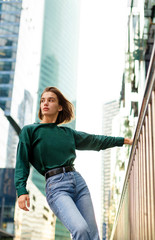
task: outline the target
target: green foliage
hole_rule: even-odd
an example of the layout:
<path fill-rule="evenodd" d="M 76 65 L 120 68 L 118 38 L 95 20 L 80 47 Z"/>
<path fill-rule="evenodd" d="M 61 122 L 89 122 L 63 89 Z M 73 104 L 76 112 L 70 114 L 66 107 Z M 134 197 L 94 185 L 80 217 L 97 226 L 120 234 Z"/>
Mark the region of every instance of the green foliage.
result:
<path fill-rule="evenodd" d="M 133 57 L 135 61 L 136 60 L 140 61 L 144 60 L 144 52 L 146 44 L 146 40 L 144 38 L 140 38 L 140 31 L 139 33 L 138 31 L 137 36 L 138 37 L 134 38 L 135 50 L 133 53 Z"/>
<path fill-rule="evenodd" d="M 132 78 L 131 80 L 131 77 L 134 72 L 134 62 L 133 53 L 130 52 L 126 53 L 126 59 L 127 57 L 126 62 L 128 66 L 128 67 L 125 68 L 126 78 L 128 82 L 131 82 Z"/>
<path fill-rule="evenodd" d="M 132 131 L 130 125 L 130 123 L 128 117 L 127 117 L 124 122 L 125 129 L 124 132 L 124 136 L 130 138 L 132 137 Z"/>
<path fill-rule="evenodd" d="M 127 116 L 126 119 L 124 121 L 124 126 L 125 128 L 124 133 L 124 137 L 128 138 L 132 138 L 132 128 L 130 126 L 130 122 Z M 130 151 L 130 146 L 129 145 L 125 145 L 125 147 L 127 150 L 126 155 L 128 159 Z"/>

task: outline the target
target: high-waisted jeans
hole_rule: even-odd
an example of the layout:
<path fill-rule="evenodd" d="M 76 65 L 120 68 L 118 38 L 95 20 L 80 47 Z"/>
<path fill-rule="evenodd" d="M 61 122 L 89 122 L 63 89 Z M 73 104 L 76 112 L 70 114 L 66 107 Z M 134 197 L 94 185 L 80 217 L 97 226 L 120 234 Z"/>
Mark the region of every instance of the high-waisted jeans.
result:
<path fill-rule="evenodd" d="M 47 179 L 46 188 L 46 195 L 47 201 L 51 209 L 54 213 L 66 227 L 70 232 L 72 236 L 72 239 L 77 240 L 100 240 L 97 227 L 95 219 L 93 207 L 92 202 L 88 188 L 85 181 L 79 173 L 75 171 L 76 172 L 71 172 L 58 174 L 51 177 Z"/>

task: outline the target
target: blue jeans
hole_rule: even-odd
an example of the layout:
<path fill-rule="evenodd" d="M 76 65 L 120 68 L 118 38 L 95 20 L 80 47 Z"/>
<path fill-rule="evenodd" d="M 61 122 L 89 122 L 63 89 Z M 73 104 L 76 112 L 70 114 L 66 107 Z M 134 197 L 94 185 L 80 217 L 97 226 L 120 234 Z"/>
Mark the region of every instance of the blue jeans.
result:
<path fill-rule="evenodd" d="M 77 240 L 100 240 L 97 227 L 95 219 L 93 207 L 89 191 L 85 181 L 79 173 L 75 171 L 76 172 L 67 172 L 55 175 L 47 179 L 46 186 L 46 195 L 47 201 L 51 209 L 54 213 L 66 227 L 70 232 L 72 236 L 72 239 Z"/>

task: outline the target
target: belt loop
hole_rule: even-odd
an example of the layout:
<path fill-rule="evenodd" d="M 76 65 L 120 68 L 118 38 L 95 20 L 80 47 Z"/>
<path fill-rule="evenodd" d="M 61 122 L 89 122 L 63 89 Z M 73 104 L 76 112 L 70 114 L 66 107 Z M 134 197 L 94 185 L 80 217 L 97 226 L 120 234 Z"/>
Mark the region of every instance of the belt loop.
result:
<path fill-rule="evenodd" d="M 63 173 L 67 172 L 65 171 L 65 167 L 63 167 Z"/>

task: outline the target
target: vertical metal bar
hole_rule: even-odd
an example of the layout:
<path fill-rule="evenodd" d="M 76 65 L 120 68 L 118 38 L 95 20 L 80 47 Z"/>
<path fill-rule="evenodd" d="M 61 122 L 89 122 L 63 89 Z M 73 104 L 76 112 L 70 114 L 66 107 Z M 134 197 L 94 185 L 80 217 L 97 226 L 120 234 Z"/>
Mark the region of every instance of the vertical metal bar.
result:
<path fill-rule="evenodd" d="M 136 216 L 135 222 L 136 226 L 135 228 L 135 232 L 136 236 L 135 234 L 135 239 L 139 239 L 139 211 L 138 196 L 138 192 L 139 194 L 138 187 L 138 157 L 137 150 L 136 148 L 135 159 L 135 195 L 134 193 L 135 197 L 135 218 Z"/>
<path fill-rule="evenodd" d="M 131 218 L 131 225 L 130 223 L 131 229 L 131 239 L 134 239 L 134 224 L 133 213 L 134 209 L 132 208 L 134 208 L 133 203 L 133 166 L 132 166 L 130 178 L 130 182 L 131 186 L 130 191 L 130 198 L 131 206 L 130 210 Z"/>
<path fill-rule="evenodd" d="M 139 239 L 142 239 L 141 234 L 141 184 L 140 186 L 141 182 L 140 169 L 140 147 L 139 149 L 140 145 L 139 140 L 137 146 L 137 151 L 138 165 L 138 197 L 139 211 Z"/>
<path fill-rule="evenodd" d="M 132 192 L 131 194 L 132 190 L 131 176 L 131 173 L 130 175 L 129 182 L 130 186 L 129 191 L 129 197 L 130 211 L 129 209 L 130 213 L 130 239 L 132 239 L 132 196 L 131 198 Z"/>
<path fill-rule="evenodd" d="M 144 186 L 143 184 L 144 190 L 144 221 L 145 235 L 145 239 L 148 239 L 148 217 L 147 202 L 147 181 L 146 183 L 147 175 L 146 160 L 146 150 L 145 146 L 146 148 L 145 143 L 145 127 L 143 124 L 142 129 L 142 139 L 143 153 L 142 157 L 143 165 L 143 174 L 144 172 L 143 180 Z"/>
<path fill-rule="evenodd" d="M 133 176 L 133 182 L 132 180 L 133 184 L 133 192 L 132 190 L 133 197 L 132 195 L 133 203 L 133 236 L 135 240 L 136 238 L 136 229 L 135 231 L 136 227 L 136 219 L 135 214 L 136 210 L 135 205 L 135 191 L 136 193 L 135 188 L 135 163 L 134 159 L 132 159 L 133 165 L 133 170 L 132 168 L 133 173 L 132 178 Z"/>
<path fill-rule="evenodd" d="M 153 135 L 152 138 L 153 143 L 153 147 L 152 156 L 154 160 L 155 158 L 155 89 L 152 93 L 152 131 Z M 155 161 L 153 162 L 154 168 L 153 166 L 154 172 L 154 176 L 153 180 L 154 186 L 154 192 L 155 190 Z"/>
<path fill-rule="evenodd" d="M 142 229 L 141 227 L 142 235 L 142 240 L 145 240 L 145 225 L 144 221 L 145 223 L 144 218 L 144 180 L 143 175 L 144 177 L 143 166 L 142 158 L 143 156 L 143 147 L 142 132 L 140 135 L 140 157 L 141 173 L 141 215 L 142 227 L 141 225 Z"/>
<path fill-rule="evenodd" d="M 138 154 L 139 166 L 139 205 L 140 213 L 139 217 L 140 229 L 140 239 L 142 239 L 142 194 L 141 179 L 141 160 L 140 162 L 141 158 L 141 152 L 140 143 L 140 139 L 138 142 L 138 150 L 139 156 Z"/>
<path fill-rule="evenodd" d="M 126 230 L 127 240 L 130 240 L 130 235 L 129 231 L 130 227 L 129 218 L 129 184 L 127 184 L 126 193 L 126 221 L 127 219 L 126 226 Z"/>
<path fill-rule="evenodd" d="M 155 180 L 154 182 L 155 174 L 155 169 L 154 171 L 155 166 L 153 148 L 153 139 L 154 127 L 155 125 L 153 121 L 155 121 L 155 118 L 153 116 L 153 105 L 155 106 L 155 104 L 153 104 L 153 98 L 152 99 L 152 107 L 151 109 L 151 104 L 148 105 L 148 123 L 149 141 L 149 151 L 150 169 L 150 181 L 151 179 L 150 187 L 151 197 L 150 195 L 151 203 L 151 210 L 152 216 L 151 221 L 151 225 L 152 239 L 155 239 Z"/>
<path fill-rule="evenodd" d="M 155 159 L 155 89 L 152 93 L 152 129 L 153 131 L 152 130 L 153 136 L 153 159 Z M 154 184 L 155 182 L 155 162 L 154 164 Z"/>
<path fill-rule="evenodd" d="M 133 164 L 132 171 L 132 207 L 133 205 L 132 210 L 132 223 L 133 235 L 133 239 L 135 239 L 135 211 L 134 196 L 135 191 L 134 178 L 134 174 L 135 168 L 133 158 L 132 160 Z"/>
<path fill-rule="evenodd" d="M 129 196 L 128 194 L 129 202 L 129 223 L 130 227 L 129 230 L 130 236 L 130 240 L 132 239 L 132 231 L 131 218 L 131 211 L 132 207 L 131 198 L 131 182 L 129 177 Z"/>
<path fill-rule="evenodd" d="M 148 117 L 146 114 L 145 119 L 145 127 L 146 133 L 145 137 L 146 147 L 146 156 L 147 172 L 147 194 L 148 198 L 147 202 L 148 208 L 148 239 L 150 240 L 152 239 L 151 226 L 151 220 L 152 216 L 151 209 L 151 177 L 150 179 L 151 173 L 150 175 L 151 171 L 150 166 L 149 149 L 149 140 L 148 123 Z"/>
<path fill-rule="evenodd" d="M 127 210 L 128 222 L 128 227 L 127 225 L 128 229 L 128 235 L 129 235 L 128 239 L 130 240 L 131 239 L 130 236 L 130 212 L 129 205 L 130 207 L 129 198 L 129 183 L 128 181 L 127 191 L 126 195 L 127 193 L 127 208 L 128 206 Z"/>
<path fill-rule="evenodd" d="M 133 216 L 134 218 L 133 219 L 134 223 L 133 221 L 134 225 L 134 239 L 136 239 L 136 233 L 137 235 L 136 226 L 137 225 L 136 218 L 136 168 L 135 157 L 134 155 L 133 162 L 133 204 L 134 208 L 133 209 Z"/>
<path fill-rule="evenodd" d="M 140 203 L 139 198 L 140 200 L 139 193 L 139 154 L 138 147 L 137 145 L 136 154 L 136 158 L 135 160 L 137 164 L 137 175 L 136 173 L 137 179 L 137 187 L 136 194 L 137 204 L 136 208 L 137 212 L 136 211 L 137 219 L 137 240 L 141 239 L 140 238 Z"/>

